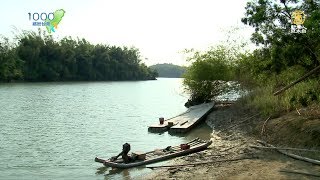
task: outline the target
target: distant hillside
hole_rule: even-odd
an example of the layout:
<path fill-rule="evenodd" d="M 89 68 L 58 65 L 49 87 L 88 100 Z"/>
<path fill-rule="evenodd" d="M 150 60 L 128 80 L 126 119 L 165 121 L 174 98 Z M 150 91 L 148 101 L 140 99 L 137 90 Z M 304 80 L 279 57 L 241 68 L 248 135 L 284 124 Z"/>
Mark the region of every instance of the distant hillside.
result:
<path fill-rule="evenodd" d="M 182 75 L 185 71 L 185 67 L 180 66 L 172 64 L 168 64 L 166 63 L 164 64 L 158 64 L 150 66 L 150 68 L 156 70 L 158 73 L 158 77 L 165 77 L 174 78 L 178 78 L 182 77 Z"/>

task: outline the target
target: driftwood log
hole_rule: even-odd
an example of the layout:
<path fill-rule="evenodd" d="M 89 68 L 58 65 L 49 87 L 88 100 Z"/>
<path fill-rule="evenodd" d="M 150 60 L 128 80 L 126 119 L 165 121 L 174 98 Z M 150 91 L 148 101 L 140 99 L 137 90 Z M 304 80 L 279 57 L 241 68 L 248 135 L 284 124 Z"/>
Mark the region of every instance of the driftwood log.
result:
<path fill-rule="evenodd" d="M 277 150 L 275 149 L 281 150 L 285 150 L 300 151 L 315 152 L 316 152 L 320 153 L 320 150 L 305 149 L 293 148 L 287 148 L 275 147 L 271 147 L 259 146 L 251 145 L 248 147 L 263 149 L 273 149 Z"/>
<path fill-rule="evenodd" d="M 307 162 L 318 165 L 320 165 L 320 161 L 318 160 L 313 159 L 305 157 L 290 153 L 288 153 L 283 150 L 278 149 L 274 146 L 263 141 L 258 140 L 257 142 L 266 146 L 268 146 L 274 148 L 279 152 L 285 155 L 295 159 Z"/>
<path fill-rule="evenodd" d="M 267 123 L 271 117 L 270 115 L 265 121 L 263 125 L 261 131 L 261 135 L 260 133 L 261 137 L 266 130 L 266 127 Z"/>

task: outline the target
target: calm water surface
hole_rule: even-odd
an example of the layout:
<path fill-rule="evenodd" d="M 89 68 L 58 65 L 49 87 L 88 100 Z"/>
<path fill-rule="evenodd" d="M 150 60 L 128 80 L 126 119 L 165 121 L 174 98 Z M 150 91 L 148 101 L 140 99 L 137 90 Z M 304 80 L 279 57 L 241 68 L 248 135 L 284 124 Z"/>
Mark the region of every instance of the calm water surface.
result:
<path fill-rule="evenodd" d="M 148 133 L 147 126 L 157 121 L 162 116 L 166 118 L 174 116 L 185 111 L 184 105 L 188 96 L 182 93 L 181 79 L 172 79 L 160 78 L 156 81 L 116 82 L 89 82 L 35 83 L 22 83 L 0 84 L 0 179 L 124 179 L 140 177 L 151 171 L 145 168 L 134 168 L 129 170 L 117 172 L 104 167 L 93 160 L 95 156 L 108 158 L 117 154 L 121 151 L 123 143 L 127 142 L 131 143 L 131 151 L 147 151 L 184 142 L 199 136 L 203 138 L 209 138 L 210 127 L 202 125 L 184 137 L 171 136 L 166 133 L 160 134 Z"/>

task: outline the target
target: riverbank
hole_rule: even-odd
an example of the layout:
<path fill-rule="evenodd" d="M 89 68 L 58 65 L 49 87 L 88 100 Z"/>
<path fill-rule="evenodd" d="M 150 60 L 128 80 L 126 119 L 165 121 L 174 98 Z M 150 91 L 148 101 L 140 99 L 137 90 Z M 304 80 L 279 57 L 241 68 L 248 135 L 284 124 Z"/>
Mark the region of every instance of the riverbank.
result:
<path fill-rule="evenodd" d="M 194 166 L 184 166 L 161 169 L 155 169 L 153 173 L 148 176 L 147 179 L 315 179 L 317 177 L 280 172 L 285 170 L 296 171 L 301 171 L 314 174 L 319 174 L 320 170 L 320 166 L 316 166 L 306 162 L 298 161 L 278 153 L 273 150 L 263 150 L 250 147 L 250 145 L 258 145 L 257 140 L 264 140 L 277 146 L 287 147 L 306 148 L 310 149 L 315 148 L 319 149 L 320 144 L 318 133 L 319 133 L 320 113 L 318 105 L 283 114 L 277 117 L 262 117 L 259 113 L 247 108 L 239 103 L 233 104 L 220 104 L 216 106 L 216 110 L 209 114 L 205 122 L 214 129 L 211 135 L 213 143 L 209 149 L 205 151 L 178 158 L 170 162 L 170 164 L 182 164 L 202 162 L 210 162 L 212 163 Z M 320 159 L 319 154 L 313 153 L 306 154 L 298 152 L 299 155 L 305 155 L 312 158 Z"/>

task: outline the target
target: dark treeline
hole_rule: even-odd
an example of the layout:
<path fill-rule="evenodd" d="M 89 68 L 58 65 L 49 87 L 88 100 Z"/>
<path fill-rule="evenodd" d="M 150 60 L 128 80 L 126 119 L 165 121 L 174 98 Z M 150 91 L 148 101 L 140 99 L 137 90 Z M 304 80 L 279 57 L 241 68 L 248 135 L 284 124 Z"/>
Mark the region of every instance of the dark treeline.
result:
<path fill-rule="evenodd" d="M 179 66 L 178 65 L 163 63 L 165 64 L 157 64 L 150 66 L 150 68 L 156 70 L 158 72 L 158 76 L 160 77 L 177 78 L 181 78 L 184 73 L 186 69 L 185 67 Z"/>
<path fill-rule="evenodd" d="M 157 73 L 149 68 L 141 61 L 138 49 L 132 48 L 112 46 L 100 44 L 94 45 L 83 39 L 73 39 L 70 37 L 64 38 L 59 41 L 54 40 L 51 36 L 47 35 L 39 30 L 39 33 L 31 32 L 24 32 L 17 36 L 15 42 L 11 42 L 7 37 L 1 37 L 0 44 L 0 81 L 5 81 L 7 82 L 14 81 L 90 81 L 137 80 L 146 80 L 155 79 Z"/>

